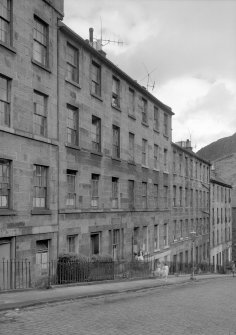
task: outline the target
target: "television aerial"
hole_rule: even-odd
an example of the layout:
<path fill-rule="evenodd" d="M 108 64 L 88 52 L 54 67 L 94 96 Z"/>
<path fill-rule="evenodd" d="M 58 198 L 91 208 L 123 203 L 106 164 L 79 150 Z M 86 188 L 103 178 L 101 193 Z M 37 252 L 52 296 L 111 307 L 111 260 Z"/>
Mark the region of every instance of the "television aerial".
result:
<path fill-rule="evenodd" d="M 111 43 L 123 46 L 124 44 L 124 42 L 120 40 L 116 40 L 106 39 L 103 38 L 103 32 L 102 19 L 100 16 L 100 38 L 97 38 L 96 40 L 98 45 L 98 49 L 100 45 L 100 49 L 101 48 Z"/>
<path fill-rule="evenodd" d="M 149 89 L 152 89 L 152 91 L 154 90 L 156 82 L 155 84 L 155 81 L 152 80 L 151 75 L 156 69 L 158 67 L 156 67 L 152 70 L 149 72 L 145 64 L 143 63 L 142 63 L 147 73 L 143 79 L 140 80 L 143 81 L 146 79 L 147 79 L 146 89 L 149 91 Z"/>

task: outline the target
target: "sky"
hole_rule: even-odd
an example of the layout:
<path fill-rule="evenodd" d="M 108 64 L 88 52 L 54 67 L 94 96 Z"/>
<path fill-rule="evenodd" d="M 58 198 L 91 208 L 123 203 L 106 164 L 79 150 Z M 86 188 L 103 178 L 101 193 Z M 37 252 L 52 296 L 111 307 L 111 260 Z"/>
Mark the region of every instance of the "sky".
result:
<path fill-rule="evenodd" d="M 116 41 L 122 41 L 123 45 L 116 43 L 107 43 L 103 48 L 110 60 L 140 84 L 148 88 L 149 92 L 164 103 L 171 107 L 174 114 L 172 122 L 172 141 L 175 142 L 188 139 L 192 141 L 193 150 L 196 151 L 216 140 L 234 134 L 236 130 L 236 0 L 86 0 L 64 0 L 65 12 L 64 22 L 79 35 L 84 39 L 88 39 L 90 26 L 94 28 L 94 38 Z"/>

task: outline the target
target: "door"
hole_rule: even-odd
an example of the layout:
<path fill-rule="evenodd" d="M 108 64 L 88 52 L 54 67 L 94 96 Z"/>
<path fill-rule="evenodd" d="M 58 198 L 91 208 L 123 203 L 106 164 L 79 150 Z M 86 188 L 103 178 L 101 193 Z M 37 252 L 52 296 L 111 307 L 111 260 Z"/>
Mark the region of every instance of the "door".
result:
<path fill-rule="evenodd" d="M 0 239 L 0 290 L 4 290 L 10 288 L 10 242 L 8 241 L 1 241 Z"/>

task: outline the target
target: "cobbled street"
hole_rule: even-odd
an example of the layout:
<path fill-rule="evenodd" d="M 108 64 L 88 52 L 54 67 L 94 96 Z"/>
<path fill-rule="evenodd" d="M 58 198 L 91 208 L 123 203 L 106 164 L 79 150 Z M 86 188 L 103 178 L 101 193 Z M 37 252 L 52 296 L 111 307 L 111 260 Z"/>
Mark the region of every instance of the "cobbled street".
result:
<path fill-rule="evenodd" d="M 231 335 L 236 334 L 236 278 L 228 277 L 223 279 L 204 280 L 200 282 L 191 282 L 179 285 L 175 285 L 141 291 L 133 293 L 124 293 L 103 297 L 69 301 L 36 307 L 4 312 L 0 313 L 0 335 L 6 335 L 70 335 L 74 334 L 87 335 L 110 335 L 121 334 L 134 335 L 157 334 L 188 335 L 193 334 L 218 335 Z"/>

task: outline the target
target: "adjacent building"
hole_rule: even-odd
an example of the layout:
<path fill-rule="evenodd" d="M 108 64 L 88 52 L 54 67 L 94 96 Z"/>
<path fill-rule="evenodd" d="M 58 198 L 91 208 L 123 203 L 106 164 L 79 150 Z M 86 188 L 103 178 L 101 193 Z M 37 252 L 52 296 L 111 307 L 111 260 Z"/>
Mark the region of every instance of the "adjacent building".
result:
<path fill-rule="evenodd" d="M 157 253 L 163 258 L 170 260 L 170 254 L 168 234 L 171 221 L 170 213 L 171 119 L 173 114 L 170 108 L 162 103 L 106 58 L 105 54 L 97 45 L 93 38 L 93 32 L 91 28 L 89 41 L 84 40 L 64 24 L 60 22 L 58 34 L 59 39 L 58 80 L 59 132 L 59 179 L 60 183 L 59 202 L 59 252 L 74 252 L 90 256 L 94 254 L 110 254 L 115 259 L 131 258 L 141 251 L 147 255 Z"/>
<path fill-rule="evenodd" d="M 211 199 L 210 203 L 211 207 L 210 237 L 210 255 L 211 265 L 212 263 L 216 272 L 217 268 L 228 266 L 232 258 L 232 225 L 231 202 L 231 194 L 232 186 L 225 183 L 217 174 L 213 168 L 211 172 L 211 176 L 210 185 L 211 193 L 210 195 Z"/>
<path fill-rule="evenodd" d="M 209 246 L 210 212 L 210 163 L 193 153 L 190 140 L 172 143 L 172 208 L 171 217 L 172 221 L 170 238 L 171 242 L 171 257 L 177 270 L 181 270 L 185 264 L 185 266 L 194 260 L 195 264 L 204 262 L 209 263 L 210 245 Z M 193 237 L 194 239 L 194 247 L 193 244 Z"/>

